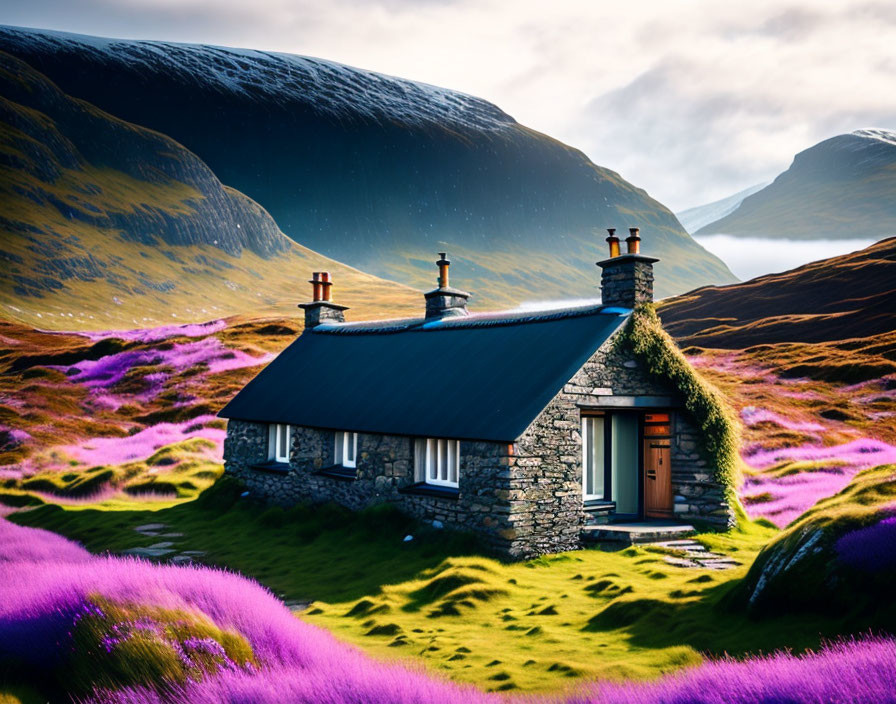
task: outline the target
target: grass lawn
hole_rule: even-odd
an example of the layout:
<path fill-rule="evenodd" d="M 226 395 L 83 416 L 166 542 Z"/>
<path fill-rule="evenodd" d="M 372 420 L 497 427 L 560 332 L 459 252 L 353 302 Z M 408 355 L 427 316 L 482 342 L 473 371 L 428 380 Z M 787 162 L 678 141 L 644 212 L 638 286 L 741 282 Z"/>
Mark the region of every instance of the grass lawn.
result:
<path fill-rule="evenodd" d="M 301 617 L 380 658 L 410 658 L 448 677 L 488 689 L 559 690 L 583 678 L 646 678 L 699 662 L 704 655 L 757 653 L 783 647 L 798 649 L 818 646 L 821 637 L 845 632 L 843 623 L 799 616 L 755 621 L 726 606 L 726 597 L 776 530 L 750 522 L 731 534 L 699 536 L 708 548 L 734 557 L 744 566 L 724 571 L 679 568 L 664 562 L 665 552 L 652 546 L 613 551 L 589 550 L 542 557 L 528 562 L 506 563 L 477 553 L 474 538 L 423 526 L 387 507 L 353 513 L 337 507 L 270 509 L 240 495 L 242 487 L 224 479 L 195 500 L 153 510 L 135 501 L 132 507 L 46 506 L 13 515 L 14 522 L 49 529 L 78 540 L 93 551 L 118 551 L 160 541 L 133 531 L 137 525 L 159 522 L 182 538 L 171 538 L 181 550 L 205 550 L 205 561 L 250 575 L 286 600 L 314 600 Z"/>

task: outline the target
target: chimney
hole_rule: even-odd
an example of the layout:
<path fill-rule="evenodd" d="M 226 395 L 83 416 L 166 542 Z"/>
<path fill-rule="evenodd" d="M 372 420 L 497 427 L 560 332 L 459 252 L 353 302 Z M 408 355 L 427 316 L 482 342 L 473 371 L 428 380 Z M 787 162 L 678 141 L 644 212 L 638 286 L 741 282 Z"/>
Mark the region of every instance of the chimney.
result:
<path fill-rule="evenodd" d="M 329 272 L 314 272 L 312 278 L 309 282 L 312 286 L 312 302 L 302 303 L 298 306 L 305 311 L 305 330 L 309 330 L 323 323 L 344 323 L 344 311 L 349 308 L 331 302 L 331 291 L 332 283 Z"/>
<path fill-rule="evenodd" d="M 467 300 L 471 294 L 458 289 L 454 289 L 449 286 L 449 279 L 448 270 L 450 263 L 445 252 L 440 252 L 436 263 L 439 269 L 438 288 L 424 294 L 425 302 L 425 316 L 427 320 L 469 315 L 466 308 Z"/>
<path fill-rule="evenodd" d="M 602 305 L 633 309 L 640 304 L 653 302 L 653 265 L 658 259 L 645 256 L 640 253 L 640 241 L 639 228 L 629 228 L 629 235 L 626 239 L 628 253 L 620 254 L 619 247 L 619 240 L 615 235 L 615 229 L 608 229 L 610 235 L 607 239 L 610 250 L 610 257 L 596 264 L 602 268 L 601 289 Z"/>

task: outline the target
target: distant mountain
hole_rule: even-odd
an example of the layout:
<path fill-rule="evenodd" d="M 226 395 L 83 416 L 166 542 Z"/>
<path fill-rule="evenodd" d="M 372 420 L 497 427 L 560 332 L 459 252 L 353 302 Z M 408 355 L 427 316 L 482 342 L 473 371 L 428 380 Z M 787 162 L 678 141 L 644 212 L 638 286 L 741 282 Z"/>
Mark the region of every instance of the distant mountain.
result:
<path fill-rule="evenodd" d="M 695 234 L 719 234 L 800 239 L 840 239 L 849 238 L 878 239 L 896 234 L 896 132 L 882 129 L 864 129 L 828 139 L 796 155 L 791 166 L 765 188 L 748 197 L 731 213 L 699 228 Z"/>
<path fill-rule="evenodd" d="M 200 157 L 219 178 L 263 205 L 289 237 L 327 255 L 382 276 L 427 289 L 434 283 L 432 253 L 445 247 L 455 262 L 455 283 L 476 293 L 475 306 L 488 307 L 522 300 L 595 296 L 600 278 L 592 263 L 604 253 L 604 227 L 641 226 L 644 250 L 663 259 L 657 270 L 657 294 L 666 296 L 702 284 L 734 281 L 726 266 L 690 238 L 669 210 L 610 170 L 594 165 L 580 152 L 520 124 L 492 104 L 472 96 L 321 60 L 284 54 L 162 42 L 117 40 L 7 27 L 0 29 L 0 48 L 28 62 L 68 92 L 119 117 L 169 135 Z"/>
<path fill-rule="evenodd" d="M 411 289 L 375 278 L 300 247 L 284 236 L 264 209 L 243 194 L 223 185 L 200 159 L 166 136 L 122 121 L 81 100 L 73 99 L 22 61 L 0 51 L 0 278 L 0 301 L 4 315 L 45 328 L 68 329 L 145 326 L 165 322 L 186 322 L 251 311 L 276 311 L 296 316 L 295 303 L 308 297 L 304 281 L 315 268 L 333 270 L 339 297 L 361 302 L 361 314 L 371 318 L 376 304 L 407 312 L 422 305 Z"/>
<path fill-rule="evenodd" d="M 688 232 L 693 233 L 701 228 L 722 218 L 735 211 L 747 197 L 766 187 L 769 183 L 762 183 L 750 187 L 728 197 L 703 205 L 690 208 L 675 214 L 679 221 Z"/>
<path fill-rule="evenodd" d="M 661 304 L 660 314 L 665 327 L 681 345 L 731 349 L 779 343 L 818 343 L 893 334 L 896 328 L 896 237 L 887 239 L 854 253 L 818 261 L 783 273 L 768 275 L 730 286 L 701 288 Z M 891 345 L 888 351 L 882 348 L 875 350 L 895 361 L 896 345 Z"/>

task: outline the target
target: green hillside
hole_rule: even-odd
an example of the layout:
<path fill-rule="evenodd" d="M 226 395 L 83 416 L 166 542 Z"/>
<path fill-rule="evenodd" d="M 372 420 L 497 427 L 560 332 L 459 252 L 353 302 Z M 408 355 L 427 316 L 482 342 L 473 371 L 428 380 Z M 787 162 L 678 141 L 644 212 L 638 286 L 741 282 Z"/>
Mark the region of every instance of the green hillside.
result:
<path fill-rule="evenodd" d="M 796 155 L 790 168 L 778 176 L 773 183 L 745 199 L 732 213 L 698 229 L 697 235 L 720 233 L 733 235 L 801 239 L 878 239 L 896 235 L 896 132 L 885 130 L 859 130 L 826 140 Z"/>
<path fill-rule="evenodd" d="M 220 179 L 264 206 L 288 238 L 372 274 L 424 289 L 433 286 L 431 252 L 447 249 L 456 265 L 455 284 L 474 293 L 473 306 L 481 310 L 525 301 L 598 296 L 599 275 L 593 263 L 605 254 L 605 228 L 641 227 L 645 251 L 662 259 L 655 272 L 658 296 L 680 293 L 701 285 L 734 282 L 726 265 L 692 239 L 666 207 L 613 171 L 590 161 L 582 152 L 521 124 L 492 103 L 474 96 L 322 60 L 287 54 L 165 42 L 110 39 L 50 31 L 0 27 L 0 41 L 8 52 L 28 62 L 67 92 L 119 117 L 170 136 L 200 157 Z"/>
<path fill-rule="evenodd" d="M 116 119 L 91 105 L 65 95 L 48 79 L 13 57 L 0 53 L 0 258 L 0 308 L 4 316 L 46 328 L 71 329 L 148 326 L 161 323 L 202 320 L 249 311 L 296 315 L 295 304 L 307 298 L 309 272 L 322 269 L 333 271 L 337 298 L 356 309 L 350 315 L 365 317 L 414 311 L 422 304 L 414 290 L 362 273 L 293 243 L 281 233 L 264 209 L 241 193 L 223 185 L 199 158 L 168 137 Z"/>

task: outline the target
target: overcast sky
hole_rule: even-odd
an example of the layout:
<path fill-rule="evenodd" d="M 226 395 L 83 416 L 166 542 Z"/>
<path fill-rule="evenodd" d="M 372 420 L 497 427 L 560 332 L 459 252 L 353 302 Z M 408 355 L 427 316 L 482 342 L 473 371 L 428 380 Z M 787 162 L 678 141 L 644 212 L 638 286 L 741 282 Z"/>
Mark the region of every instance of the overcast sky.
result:
<path fill-rule="evenodd" d="M 615 170 L 676 211 L 716 199 L 774 177 L 788 166 L 794 153 L 835 134 L 869 126 L 896 129 L 896 2 L 878 2 L 749 0 L 568 1 L 560 0 L 322 0 L 0 0 L 0 23 L 110 36 L 218 44 L 311 55 L 456 89 L 489 99 L 521 122 L 583 150 L 595 162 Z"/>

